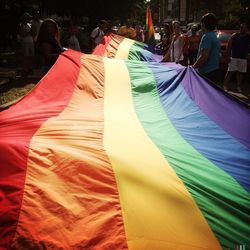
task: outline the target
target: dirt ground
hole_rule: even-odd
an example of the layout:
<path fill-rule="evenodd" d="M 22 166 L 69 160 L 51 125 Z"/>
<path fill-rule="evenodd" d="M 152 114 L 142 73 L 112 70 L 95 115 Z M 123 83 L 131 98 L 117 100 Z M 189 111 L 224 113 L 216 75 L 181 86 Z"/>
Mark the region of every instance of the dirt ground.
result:
<path fill-rule="evenodd" d="M 42 70 L 34 67 L 33 74 L 25 77 L 21 76 L 21 72 L 20 61 L 18 57 L 14 51 L 10 51 L 8 52 L 4 52 L 0 53 L 0 110 L 1 110 L 6 108 L 19 99 L 29 92 L 39 81 L 43 76 Z"/>

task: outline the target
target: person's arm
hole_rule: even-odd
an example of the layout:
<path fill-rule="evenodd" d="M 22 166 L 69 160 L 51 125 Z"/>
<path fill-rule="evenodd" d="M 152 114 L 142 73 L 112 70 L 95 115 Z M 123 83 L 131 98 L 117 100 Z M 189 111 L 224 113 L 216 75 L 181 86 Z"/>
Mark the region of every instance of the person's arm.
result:
<path fill-rule="evenodd" d="M 193 64 L 193 68 L 198 68 L 205 63 L 208 58 L 209 54 L 209 49 L 205 48 L 203 48 L 200 55 L 197 59 L 195 63 Z"/>
<path fill-rule="evenodd" d="M 178 55 L 176 59 L 176 63 L 179 63 L 181 57 L 183 53 L 184 41 L 184 37 L 182 34 L 179 39 L 180 39 L 179 48 L 179 50 Z"/>
<path fill-rule="evenodd" d="M 232 46 L 232 42 L 235 36 L 235 32 L 230 38 L 227 44 L 226 51 L 226 56 L 230 57 L 231 53 Z"/>
<path fill-rule="evenodd" d="M 172 42 L 171 40 L 170 45 L 166 53 L 163 58 L 162 62 L 170 62 L 170 61 L 171 57 L 170 59 L 171 48 L 174 41 L 173 42 L 174 39 L 172 35 Z"/>
<path fill-rule="evenodd" d="M 203 36 L 200 43 L 200 50 L 201 50 L 200 54 L 197 59 L 195 63 L 191 66 L 193 66 L 193 68 L 198 68 L 204 64 L 208 58 L 209 54 L 210 46 L 209 38 L 208 40 L 207 37 Z"/>

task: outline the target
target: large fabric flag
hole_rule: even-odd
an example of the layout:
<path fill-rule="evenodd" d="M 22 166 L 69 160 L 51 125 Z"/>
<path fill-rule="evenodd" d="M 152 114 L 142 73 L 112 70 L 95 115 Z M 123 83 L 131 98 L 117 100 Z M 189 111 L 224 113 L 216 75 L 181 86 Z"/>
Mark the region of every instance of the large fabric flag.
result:
<path fill-rule="evenodd" d="M 92 54 L 97 55 L 101 55 L 105 57 L 112 58 L 120 59 L 127 60 L 125 59 L 134 60 L 138 60 L 152 62 L 159 62 L 161 61 L 163 57 L 154 53 L 152 53 L 150 46 L 144 43 L 143 43 L 127 38 L 114 34 L 110 34 L 112 35 L 105 36 L 103 42 L 96 47 L 92 53 Z"/>
<path fill-rule="evenodd" d="M 147 6 L 146 17 L 146 38 L 145 36 L 146 41 L 145 41 L 149 46 L 154 53 L 154 48 L 156 44 L 155 39 L 154 28 L 152 19 L 151 10 L 149 6 Z"/>
<path fill-rule="evenodd" d="M 159 250 L 174 249 L 235 249 L 240 246 L 250 248 L 250 194 L 250 133 L 249 129 L 250 119 L 249 109 L 212 87 L 191 68 L 176 68 L 157 63 L 132 60 L 111 59 L 95 55 L 86 55 L 69 50 L 61 55 L 53 67 L 29 94 L 7 110 L 0 113 L 0 249 L 129 249 L 134 250 L 155 249 Z"/>

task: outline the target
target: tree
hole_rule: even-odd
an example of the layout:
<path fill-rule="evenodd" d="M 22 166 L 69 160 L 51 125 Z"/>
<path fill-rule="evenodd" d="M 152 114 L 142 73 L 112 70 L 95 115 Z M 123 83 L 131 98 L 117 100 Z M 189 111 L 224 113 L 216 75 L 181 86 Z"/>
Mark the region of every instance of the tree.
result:
<path fill-rule="evenodd" d="M 246 2 L 249 4 L 249 1 L 231 0 L 223 0 L 222 3 L 223 10 L 224 16 L 219 19 L 219 26 L 223 27 L 224 28 L 237 29 L 240 22 L 244 22 L 242 21 L 249 23 L 250 19 L 249 18 L 249 10 L 248 6 Z"/>

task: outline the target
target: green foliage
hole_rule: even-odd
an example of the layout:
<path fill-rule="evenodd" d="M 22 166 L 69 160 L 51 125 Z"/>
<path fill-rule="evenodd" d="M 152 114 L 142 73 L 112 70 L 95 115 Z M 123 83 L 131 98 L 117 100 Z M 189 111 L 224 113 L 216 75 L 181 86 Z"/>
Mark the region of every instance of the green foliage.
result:
<path fill-rule="evenodd" d="M 148 3 L 144 0 L 132 0 L 131 3 L 129 13 L 129 17 L 132 21 L 133 19 L 133 24 L 138 24 L 143 25 L 145 24 L 146 16 L 146 12 L 147 4 L 149 4 L 153 15 L 156 12 L 158 12 L 158 4 L 159 4 L 158 0 L 151 0 L 150 3 Z"/>
<path fill-rule="evenodd" d="M 249 22 L 249 10 L 248 10 L 246 5 L 241 2 L 243 1 L 237 0 L 224 0 L 222 3 L 223 10 L 224 14 L 224 18 L 219 20 L 219 27 L 224 28 L 233 29 L 237 29 L 241 21 Z"/>
<path fill-rule="evenodd" d="M 224 20 L 220 20 L 219 23 L 219 27 L 227 29 L 236 29 L 238 27 L 239 21 L 239 17 L 237 16 L 235 16 L 230 13 L 226 15 Z"/>

